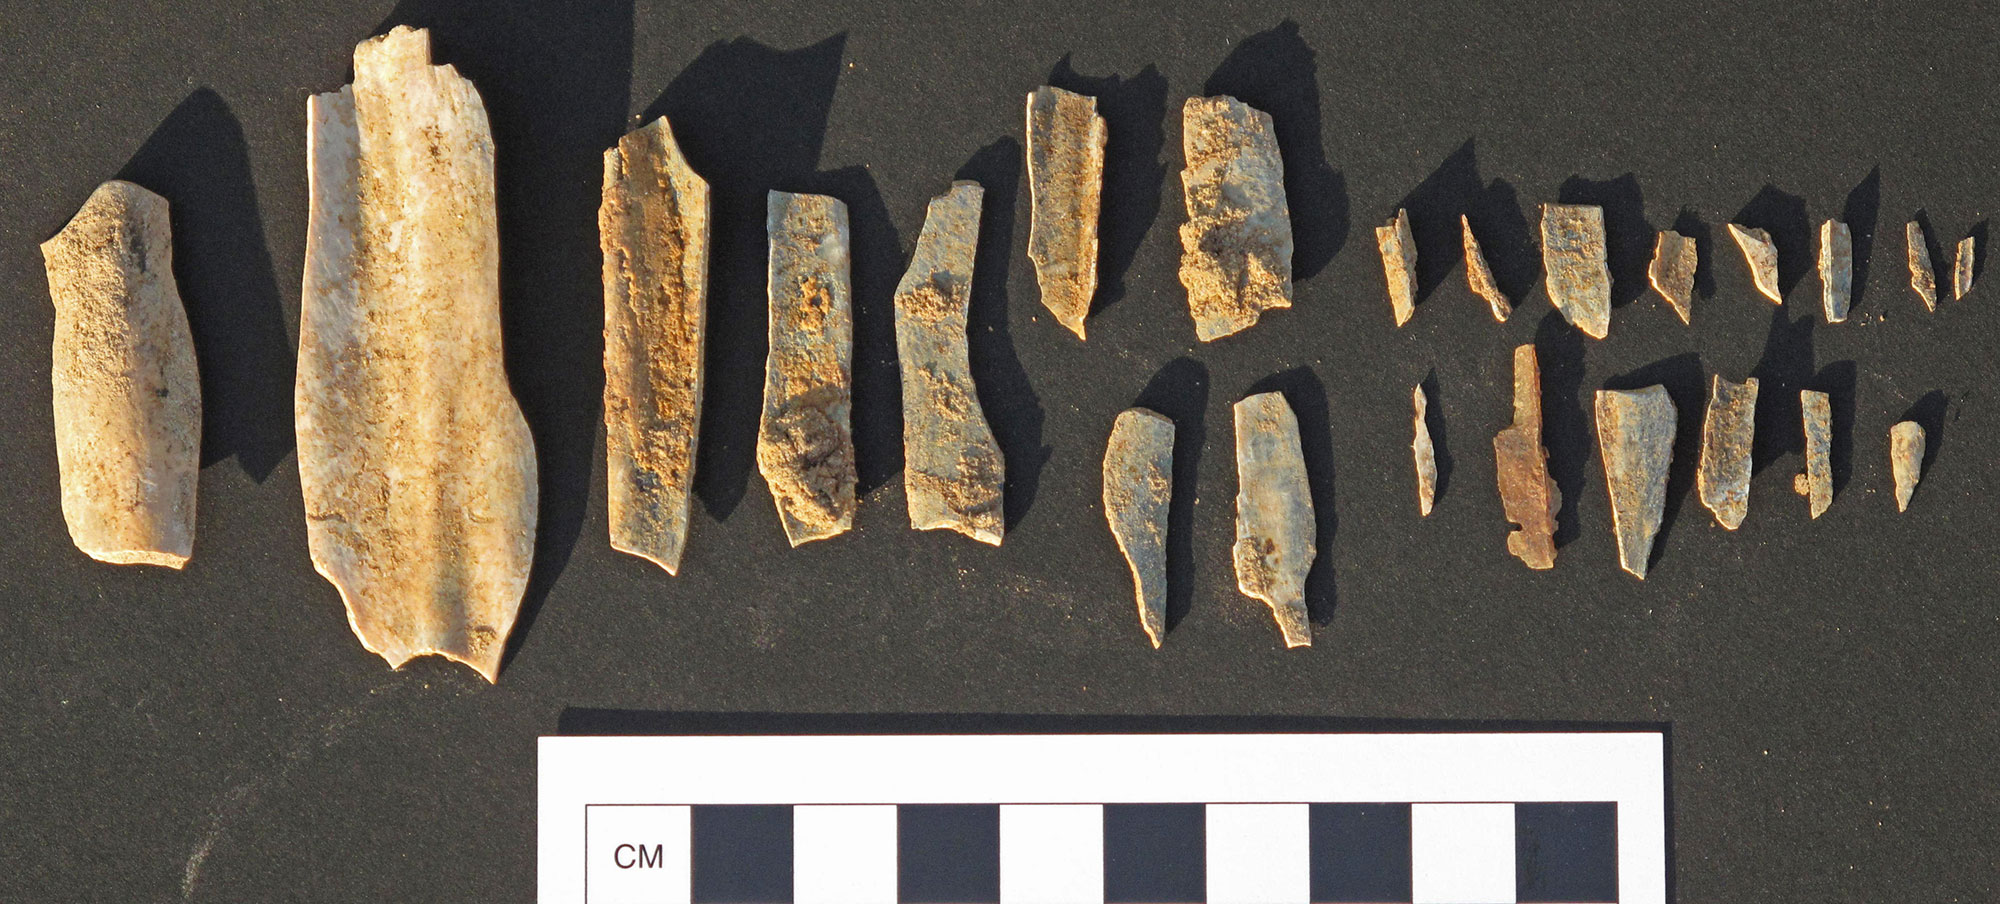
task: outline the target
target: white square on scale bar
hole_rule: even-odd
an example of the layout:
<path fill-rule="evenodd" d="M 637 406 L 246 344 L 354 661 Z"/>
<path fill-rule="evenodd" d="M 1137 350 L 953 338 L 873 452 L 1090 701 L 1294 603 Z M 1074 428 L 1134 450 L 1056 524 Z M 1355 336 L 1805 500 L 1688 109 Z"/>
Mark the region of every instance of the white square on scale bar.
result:
<path fill-rule="evenodd" d="M 1514 804 L 1508 803 L 1450 804 L 1413 804 L 1411 810 L 1412 895 L 1414 904 L 1513 904 L 1517 897 Z"/>
<path fill-rule="evenodd" d="M 793 807 L 794 893 L 795 904 L 875 904 L 896 900 L 898 875 L 897 810 L 894 805 L 813 805 Z"/>
<path fill-rule="evenodd" d="M 1000 897 L 1002 904 L 1101 904 L 1104 900 L 1103 840 L 1104 812 L 1102 805 L 1002 805 L 999 814 L 1000 856 Z"/>
<path fill-rule="evenodd" d="M 1308 904 L 1311 894 L 1310 806 L 1306 804 L 1211 804 L 1206 807 L 1206 871 L 1207 899 L 1210 904 Z"/>

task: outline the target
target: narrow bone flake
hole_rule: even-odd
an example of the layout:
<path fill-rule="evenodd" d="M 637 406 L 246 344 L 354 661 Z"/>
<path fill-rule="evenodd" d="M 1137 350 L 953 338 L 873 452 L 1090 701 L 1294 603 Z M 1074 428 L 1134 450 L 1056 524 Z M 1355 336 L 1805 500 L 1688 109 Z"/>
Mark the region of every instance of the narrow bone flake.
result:
<path fill-rule="evenodd" d="M 1935 311 L 1937 304 L 1937 289 L 1935 273 L 1928 250 L 1926 238 L 1922 224 L 1916 221 L 1911 221 L 1906 224 L 1907 259 L 1912 289 L 1929 311 Z"/>
<path fill-rule="evenodd" d="M 1165 638 L 1167 587 L 1166 550 L 1172 492 L 1174 425 L 1170 419 L 1147 409 L 1135 408 L 1122 412 L 1115 421 L 1103 462 L 1102 499 L 1109 527 L 1131 571 L 1140 624 L 1155 649 L 1159 648 Z"/>
<path fill-rule="evenodd" d="M 1926 434 L 1923 426 L 1911 421 L 1905 421 L 1894 425 L 1890 432 L 1891 460 L 1896 502 L 1899 513 L 1907 511 L 1920 478 L 1926 443 Z"/>
<path fill-rule="evenodd" d="M 1085 323 L 1097 285 L 1098 233 L 1107 131 L 1104 118 L 1097 112 L 1097 98 L 1045 85 L 1030 93 L 1027 100 L 1027 157 L 1031 203 L 1028 255 L 1034 264 L 1044 307 L 1080 339 L 1085 339 Z"/>
<path fill-rule="evenodd" d="M 1232 551 L 1240 592 L 1268 604 L 1288 647 L 1311 646 L 1312 638 L 1304 592 L 1305 582 L 1316 555 L 1316 524 L 1295 414 L 1280 392 L 1269 392 L 1247 397 L 1234 405 L 1236 452 L 1239 481 L 1236 540 Z"/>
<path fill-rule="evenodd" d="M 1685 325 L 1691 324 L 1691 308 L 1698 261 L 1698 247 L 1694 239 L 1671 230 L 1662 230 L 1657 234 L 1654 254 L 1648 269 L 1649 282 L 1654 289 L 1669 305 Z"/>
<path fill-rule="evenodd" d="M 1704 506 L 1710 510 L 1719 525 L 1728 530 L 1736 530 L 1747 515 L 1752 464 L 1756 401 L 1759 382 L 1755 377 L 1740 383 L 1732 383 L 1716 375 L 1712 379 L 1704 426 L 1702 451 L 1697 476 L 1698 490 Z"/>
<path fill-rule="evenodd" d="M 1533 344 L 1522 344 L 1515 349 L 1513 357 L 1513 423 L 1494 437 L 1498 486 L 1506 518 L 1519 527 L 1507 535 L 1507 549 L 1533 570 L 1552 569 L 1556 555 L 1553 539 L 1561 496 L 1547 469 L 1547 453 L 1542 441 L 1542 422 L 1538 360 Z"/>
<path fill-rule="evenodd" d="M 1284 187 L 1283 168 L 1271 117 L 1231 97 L 1189 98 L 1184 107 L 1184 194 L 1188 220 L 1179 228 L 1183 250 L 1179 277 L 1186 289 L 1198 339 L 1207 342 L 1254 326 L 1264 310 L 1291 307 L 1293 239 Z"/>
<path fill-rule="evenodd" d="M 1845 223 L 1828 219 L 1821 225 L 1818 267 L 1822 288 L 1823 317 L 1830 323 L 1844 322 L 1849 315 L 1852 293 L 1852 237 L 1850 227 Z"/>
<path fill-rule="evenodd" d="M 1418 384 L 1413 390 L 1413 419 L 1414 435 L 1412 448 L 1415 464 L 1418 505 L 1421 516 L 1427 516 L 1433 511 L 1438 473 L 1434 447 L 1427 422 L 1428 400 L 1422 385 Z"/>
<path fill-rule="evenodd" d="M 115 564 L 148 564 L 180 569 L 192 555 L 201 423 L 200 385 L 189 323 L 174 280 L 168 203 L 164 198 L 128 181 L 109 181 L 98 187 L 65 228 L 41 246 L 56 317 L 51 370 L 62 510 L 74 545 L 94 559 Z"/>
<path fill-rule="evenodd" d="M 1816 519 L 1827 511 L 1833 499 L 1833 493 L 1830 458 L 1832 421 L 1831 399 L 1827 393 L 1803 389 L 1800 394 L 1804 440 L 1805 471 L 1795 477 L 1794 491 L 1809 501 L 1810 518 Z"/>
<path fill-rule="evenodd" d="M 1622 569 L 1644 580 L 1651 551 L 1662 518 L 1676 426 L 1676 410 L 1665 387 L 1656 385 L 1633 391 L 1603 390 L 1596 395 L 1597 428 Z"/>
<path fill-rule="evenodd" d="M 1466 216 L 1461 214 L 1462 235 L 1467 281 L 1471 291 L 1486 301 L 1496 321 L 1504 323 L 1511 315 L 1514 307 L 1505 293 L 1501 291 Z"/>
<path fill-rule="evenodd" d="M 1414 312 L 1417 283 L 1416 271 L 1417 251 L 1411 231 L 1407 210 L 1400 209 L 1387 226 L 1376 227 L 1375 231 L 1387 281 L 1387 288 L 1396 325 L 1400 327 L 1408 321 Z"/>
<path fill-rule="evenodd" d="M 1976 257 L 1976 237 L 1968 236 L 1957 245 L 1953 272 L 1954 300 L 1961 299 L 1972 289 Z"/>
<path fill-rule="evenodd" d="M 1782 304 L 1783 298 L 1779 283 L 1777 250 L 1768 232 L 1759 228 L 1748 228 L 1731 222 L 1727 228 L 1744 255 L 1757 290 L 1773 303 Z"/>
<path fill-rule="evenodd" d="M 1541 227 L 1546 288 L 1553 304 L 1573 326 L 1592 338 L 1603 339 L 1608 335 L 1610 312 L 1610 281 L 1603 210 L 1599 206 L 1550 204 L 1544 206 Z"/>
<path fill-rule="evenodd" d="M 852 528 L 857 477 L 850 421 L 852 336 L 848 210 L 842 202 L 827 196 L 772 191 L 768 195 L 768 358 L 756 456 L 760 472 L 769 487 L 791 546 L 835 536 Z"/>

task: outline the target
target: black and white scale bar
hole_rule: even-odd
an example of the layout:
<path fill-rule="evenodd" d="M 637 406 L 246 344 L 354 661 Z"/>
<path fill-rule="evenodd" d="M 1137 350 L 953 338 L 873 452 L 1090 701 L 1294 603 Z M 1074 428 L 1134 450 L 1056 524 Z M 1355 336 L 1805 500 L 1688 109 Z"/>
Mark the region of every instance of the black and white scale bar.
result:
<path fill-rule="evenodd" d="M 1137 902 L 1457 904 L 1664 904 L 1664 749 L 1658 733 L 1579 734 L 1265 735 L 654 738 L 545 738 L 541 753 L 540 900 L 594 904 L 729 902 L 958 902 Z"/>

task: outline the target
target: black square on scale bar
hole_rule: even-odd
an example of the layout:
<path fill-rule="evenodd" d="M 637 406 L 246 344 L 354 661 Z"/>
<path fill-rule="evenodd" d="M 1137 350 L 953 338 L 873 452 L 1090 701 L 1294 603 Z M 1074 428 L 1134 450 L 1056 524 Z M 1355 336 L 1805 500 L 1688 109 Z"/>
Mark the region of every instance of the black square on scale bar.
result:
<path fill-rule="evenodd" d="M 691 808 L 691 900 L 697 904 L 790 904 L 793 900 L 793 808 L 785 805 L 698 805 Z"/>
<path fill-rule="evenodd" d="M 1104 895 L 1105 904 L 1179 904 L 1206 900 L 1206 807 L 1202 804 L 1106 804 L 1103 817 Z"/>
<path fill-rule="evenodd" d="M 897 809 L 898 901 L 904 904 L 999 904 L 999 807 L 995 805 L 905 805 Z"/>

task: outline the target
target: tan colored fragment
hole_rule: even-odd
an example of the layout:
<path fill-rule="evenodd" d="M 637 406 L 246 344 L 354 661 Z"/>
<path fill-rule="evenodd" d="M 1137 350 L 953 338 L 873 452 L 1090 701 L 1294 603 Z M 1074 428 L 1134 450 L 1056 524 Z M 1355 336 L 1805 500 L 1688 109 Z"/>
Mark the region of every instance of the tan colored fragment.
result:
<path fill-rule="evenodd" d="M 1433 511 L 1438 473 L 1434 447 L 1427 422 L 1428 402 L 1427 396 L 1421 383 L 1413 388 L 1413 422 L 1414 436 L 1412 448 L 1415 463 L 1418 504 L 1421 516 L 1427 516 Z"/>
<path fill-rule="evenodd" d="M 296 394 L 296 435 L 309 541 L 314 566 L 340 590 L 352 626 L 363 645 L 397 667 L 417 655 L 439 653 L 494 680 L 529 576 L 537 521 L 537 465 L 532 439 L 508 383 L 502 353 L 493 145 L 485 110 L 476 89 L 447 65 L 431 65 L 429 34 L 402 26 L 355 48 L 353 85 L 309 99 L 310 212 Z"/>
<path fill-rule="evenodd" d="M 1703 444 L 1697 477 L 1698 489 L 1702 502 L 1711 512 L 1720 526 L 1728 530 L 1737 530 L 1747 515 L 1751 475 L 1756 403 L 1759 381 L 1753 377 L 1741 383 L 1732 383 L 1715 374 L 1712 379 L 1703 432 Z"/>
<path fill-rule="evenodd" d="M 895 326 L 901 375 L 906 493 L 910 525 L 918 530 L 950 529 L 987 544 L 1000 545 L 1003 535 L 1004 459 L 978 400 L 968 360 L 967 323 L 983 196 L 979 183 L 962 180 L 931 201 L 911 264 L 895 294 Z"/>
<path fill-rule="evenodd" d="M 1972 289 L 1976 257 L 1976 238 L 1968 235 L 1957 246 L 1953 272 L 1954 300 L 1961 299 Z"/>
<path fill-rule="evenodd" d="M 710 227 L 710 189 L 683 158 L 665 117 L 628 134 L 604 154 L 604 178 L 599 219 L 605 299 L 604 403 L 607 449 L 607 503 L 612 547 L 648 559 L 676 575 L 686 542 L 702 400 Z"/>
<path fill-rule="evenodd" d="M 1229 96 L 1188 99 L 1184 108 L 1184 193 L 1188 220 L 1179 229 L 1183 249 L 1179 277 L 1186 290 L 1199 341 L 1206 342 L 1244 330 L 1258 322 L 1263 310 L 1291 307 L 1293 239 L 1285 193 L 1282 162 L 1271 117 Z"/>
<path fill-rule="evenodd" d="M 1911 286 L 1928 311 L 1935 311 L 1937 304 L 1937 289 L 1935 273 L 1929 254 L 1923 228 L 1920 222 L 1911 221 L 1906 224 L 1907 257 L 1911 280 Z"/>
<path fill-rule="evenodd" d="M 1684 324 L 1691 324 L 1691 311 L 1698 261 L 1698 248 L 1695 240 L 1671 230 L 1662 230 L 1657 234 L 1654 254 L 1648 269 L 1649 282 L 1656 292 L 1666 301 Z"/>
<path fill-rule="evenodd" d="M 1903 421 L 1893 426 L 1890 432 L 1892 474 L 1898 511 L 1906 512 L 1920 479 L 1926 445 L 1926 434 L 1923 426 L 1911 421 Z"/>
<path fill-rule="evenodd" d="M 1519 527 L 1507 537 L 1507 549 L 1533 570 L 1552 569 L 1557 554 L 1553 540 L 1561 496 L 1548 470 L 1546 450 L 1542 441 L 1541 391 L 1537 355 L 1532 343 L 1516 347 L 1513 358 L 1513 424 L 1494 436 L 1498 486 L 1507 519 Z"/>
<path fill-rule="evenodd" d="M 1295 414 L 1280 392 L 1268 392 L 1247 397 L 1234 405 L 1236 452 L 1239 481 L 1236 540 L 1232 550 L 1240 592 L 1268 604 L 1289 648 L 1311 645 L 1312 635 L 1305 598 L 1305 582 L 1316 556 L 1316 524 Z"/>
<path fill-rule="evenodd" d="M 1407 210 L 1400 209 L 1387 226 L 1376 227 L 1375 231 L 1387 281 L 1387 288 L 1396 325 L 1401 327 L 1413 316 L 1417 289 L 1417 250 L 1411 231 Z"/>
<path fill-rule="evenodd" d="M 1166 631 L 1167 581 L 1167 540 L 1172 492 L 1174 423 L 1166 417 L 1142 407 L 1124 410 L 1115 421 L 1103 462 L 1102 499 L 1109 527 L 1132 572 L 1139 622 L 1155 649 L 1161 647 Z"/>
<path fill-rule="evenodd" d="M 1805 471 L 1794 478 L 1794 491 L 1809 500 L 1810 517 L 1816 519 L 1827 511 L 1833 500 L 1833 491 L 1830 459 L 1832 420 L 1831 399 L 1827 393 L 1803 389 L 1800 393 L 1804 439 Z"/>
<path fill-rule="evenodd" d="M 1852 292 L 1852 239 L 1850 227 L 1843 222 L 1828 220 L 1821 225 L 1818 267 L 1822 288 L 1823 314 L 1828 323 L 1840 323 L 1846 320 L 1850 311 Z"/>
<path fill-rule="evenodd" d="M 1676 428 L 1676 409 L 1665 387 L 1657 385 L 1629 391 L 1601 390 L 1596 395 L 1597 428 L 1622 569 L 1644 580 L 1653 543 L 1661 524 Z"/>
<path fill-rule="evenodd" d="M 1726 226 L 1744 255 L 1757 290 L 1773 303 L 1783 304 L 1783 297 L 1779 282 L 1777 250 L 1768 232 L 1762 229 L 1744 227 L 1734 223 L 1730 223 Z"/>
<path fill-rule="evenodd" d="M 1467 280 L 1469 289 L 1488 303 L 1496 322 L 1505 322 L 1511 315 L 1514 306 L 1504 292 L 1500 289 L 1471 227 L 1467 216 L 1461 214 L 1462 236 Z"/>
<path fill-rule="evenodd" d="M 1597 205 L 1544 205 L 1541 226 L 1546 288 L 1553 304 L 1573 326 L 1592 338 L 1603 339 L 1608 335 L 1610 316 L 1610 280 L 1603 210 Z"/>
<path fill-rule="evenodd" d="M 51 372 L 62 511 L 74 544 L 93 559 L 116 564 L 148 564 L 180 569 L 192 555 L 201 427 L 200 385 L 189 322 L 172 273 L 172 241 L 167 200 L 131 182 L 109 181 L 98 187 L 64 229 L 41 246 L 56 317 Z"/>
<path fill-rule="evenodd" d="M 1085 324 L 1097 286 L 1098 233 L 1107 135 L 1105 119 L 1097 112 L 1097 98 L 1044 85 L 1027 95 L 1027 161 L 1032 208 L 1027 254 L 1035 265 L 1042 303 L 1060 323 L 1084 340 Z"/>
<path fill-rule="evenodd" d="M 849 223 L 847 206 L 831 196 L 768 192 L 768 357 L 757 448 L 758 469 L 769 487 L 791 546 L 835 536 L 851 528 L 855 512 L 857 476 L 851 427 L 852 335 Z"/>

